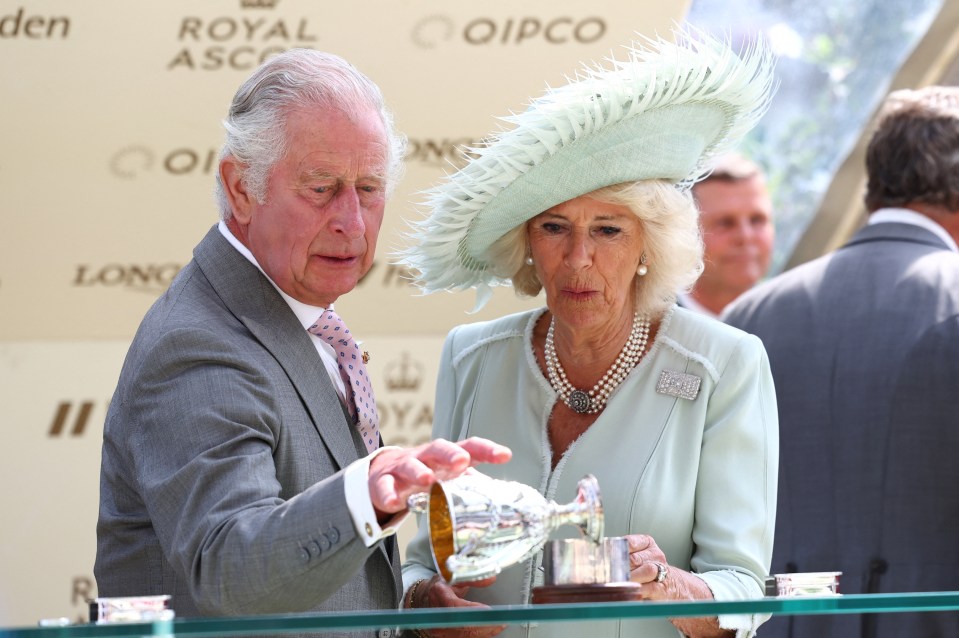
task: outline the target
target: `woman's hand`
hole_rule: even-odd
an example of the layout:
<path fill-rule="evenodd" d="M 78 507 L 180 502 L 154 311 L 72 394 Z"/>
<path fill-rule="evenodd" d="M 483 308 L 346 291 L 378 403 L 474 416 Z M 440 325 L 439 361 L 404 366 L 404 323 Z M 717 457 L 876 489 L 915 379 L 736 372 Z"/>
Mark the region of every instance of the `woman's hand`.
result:
<path fill-rule="evenodd" d="M 630 570 L 630 580 L 641 584 L 643 597 L 650 600 L 667 600 L 671 598 L 667 582 L 672 576 L 675 581 L 676 573 L 668 565 L 665 555 L 651 536 L 642 534 L 627 535 Z"/>
<path fill-rule="evenodd" d="M 643 597 L 650 600 L 678 600 L 689 601 L 714 599 L 712 592 L 704 581 L 695 574 L 668 565 L 665 555 L 651 536 L 642 534 L 627 535 L 630 566 L 630 580 L 641 584 Z M 722 638 L 734 636 L 734 632 L 720 628 L 716 617 L 708 618 L 675 618 L 670 620 L 684 635 L 696 638 Z"/>
<path fill-rule="evenodd" d="M 427 581 L 420 581 L 411 587 L 412 595 L 408 594 L 408 607 L 414 609 L 433 607 L 469 607 L 488 608 L 484 604 L 466 600 L 463 597 L 470 587 L 486 587 L 495 582 L 495 577 L 460 585 L 449 585 L 440 575 L 435 575 Z M 432 638 L 484 638 L 497 635 L 505 629 L 505 625 L 490 626 L 462 627 L 421 629 L 417 635 Z"/>

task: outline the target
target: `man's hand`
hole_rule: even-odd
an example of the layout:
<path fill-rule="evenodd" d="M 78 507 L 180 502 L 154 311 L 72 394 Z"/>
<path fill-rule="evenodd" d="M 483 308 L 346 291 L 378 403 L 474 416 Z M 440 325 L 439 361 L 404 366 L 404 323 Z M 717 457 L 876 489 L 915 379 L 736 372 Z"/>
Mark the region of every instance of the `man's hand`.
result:
<path fill-rule="evenodd" d="M 463 598 L 470 587 L 486 587 L 495 582 L 495 577 L 460 585 L 449 585 L 438 574 L 427 581 L 422 582 L 416 589 L 416 600 L 409 598 L 410 608 L 419 609 L 429 607 L 464 607 L 487 608 L 489 607 L 480 603 L 469 601 Z M 486 638 L 497 635 L 505 629 L 505 625 L 443 628 L 433 628 L 425 631 L 420 629 L 420 635 L 425 635 L 431 638 Z"/>
<path fill-rule="evenodd" d="M 471 467 L 481 463 L 506 463 L 511 457 L 511 449 L 485 439 L 474 437 L 455 443 L 440 439 L 412 448 L 390 449 L 380 452 L 371 462 L 369 470 L 369 487 L 372 503 L 378 516 L 395 514 L 406 509 L 408 498 L 413 494 L 425 491 L 436 481 L 455 478 Z"/>

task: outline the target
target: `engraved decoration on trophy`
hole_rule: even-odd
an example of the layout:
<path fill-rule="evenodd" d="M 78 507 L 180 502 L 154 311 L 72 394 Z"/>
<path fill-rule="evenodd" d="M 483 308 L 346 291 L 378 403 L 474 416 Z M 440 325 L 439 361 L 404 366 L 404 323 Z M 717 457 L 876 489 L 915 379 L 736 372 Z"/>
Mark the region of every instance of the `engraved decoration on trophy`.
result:
<path fill-rule="evenodd" d="M 431 549 L 436 567 L 447 582 L 454 584 L 482 579 L 497 575 L 504 568 L 528 558 L 544 545 L 552 531 L 563 525 L 576 525 L 592 545 L 603 540 L 604 522 L 600 491 L 596 478 L 589 474 L 579 481 L 576 498 L 568 505 L 561 505 L 545 498 L 534 489 L 521 483 L 494 479 L 475 471 L 451 480 L 434 483 L 429 493 L 414 494 L 409 500 L 410 510 L 427 515 Z"/>

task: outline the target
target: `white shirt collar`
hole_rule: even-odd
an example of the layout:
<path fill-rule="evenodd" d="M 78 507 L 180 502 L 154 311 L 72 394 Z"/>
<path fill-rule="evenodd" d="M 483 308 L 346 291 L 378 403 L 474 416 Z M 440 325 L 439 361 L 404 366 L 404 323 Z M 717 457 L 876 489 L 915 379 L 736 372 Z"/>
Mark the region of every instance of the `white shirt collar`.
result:
<path fill-rule="evenodd" d="M 714 318 L 718 318 L 718 315 L 698 302 L 690 293 L 680 293 L 679 298 L 682 306 L 686 308 Z"/>
<path fill-rule="evenodd" d="M 293 298 L 279 288 L 260 266 L 251 251 L 234 236 L 222 219 L 218 224 L 218 229 L 231 245 L 235 248 L 249 261 L 259 269 L 292 310 L 305 329 L 309 329 L 316 321 L 325 308 L 308 305 Z M 331 303 L 328 309 L 334 309 Z"/>
<path fill-rule="evenodd" d="M 921 227 L 933 233 L 945 242 L 951 251 L 959 253 L 959 247 L 956 242 L 945 229 L 931 218 L 911 210 L 902 208 L 884 208 L 871 213 L 868 218 L 867 225 L 892 222 L 908 224 Z"/>

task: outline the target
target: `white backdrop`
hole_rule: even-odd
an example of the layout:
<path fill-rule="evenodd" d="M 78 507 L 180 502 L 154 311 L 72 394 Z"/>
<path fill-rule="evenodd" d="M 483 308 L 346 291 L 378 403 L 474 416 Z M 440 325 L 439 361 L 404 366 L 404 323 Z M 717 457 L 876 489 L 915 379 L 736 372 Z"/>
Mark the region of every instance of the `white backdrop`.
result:
<path fill-rule="evenodd" d="M 626 2 L 557 0 L 379 0 L 363 3 L 321 3 L 316 0 L 165 0 L 161 3 L 124 0 L 0 0 L 0 407 L 5 444 L 0 461 L 0 478 L 6 494 L 0 543 L 0 626 L 28 626 L 45 617 L 86 618 L 85 599 L 97 595 L 93 580 L 100 441 L 104 416 L 127 347 L 144 312 L 168 284 L 217 215 L 211 194 L 223 114 L 235 89 L 263 57 L 290 47 L 305 46 L 342 54 L 381 86 L 410 144 L 406 177 L 389 204 L 376 265 L 356 290 L 338 303 L 338 309 L 374 356 L 370 364 L 386 440 L 391 443 L 414 444 L 429 436 L 436 362 L 444 335 L 454 324 L 490 318 L 533 305 L 501 289 L 483 312 L 471 316 L 472 294 L 417 297 L 385 257 L 401 243 L 402 220 L 418 216 L 419 195 L 457 161 L 457 147 L 478 139 L 498 125 L 494 117 L 523 108 L 525 100 L 577 70 L 582 62 L 599 61 L 640 34 L 664 36 L 685 13 L 688 0 Z"/>

